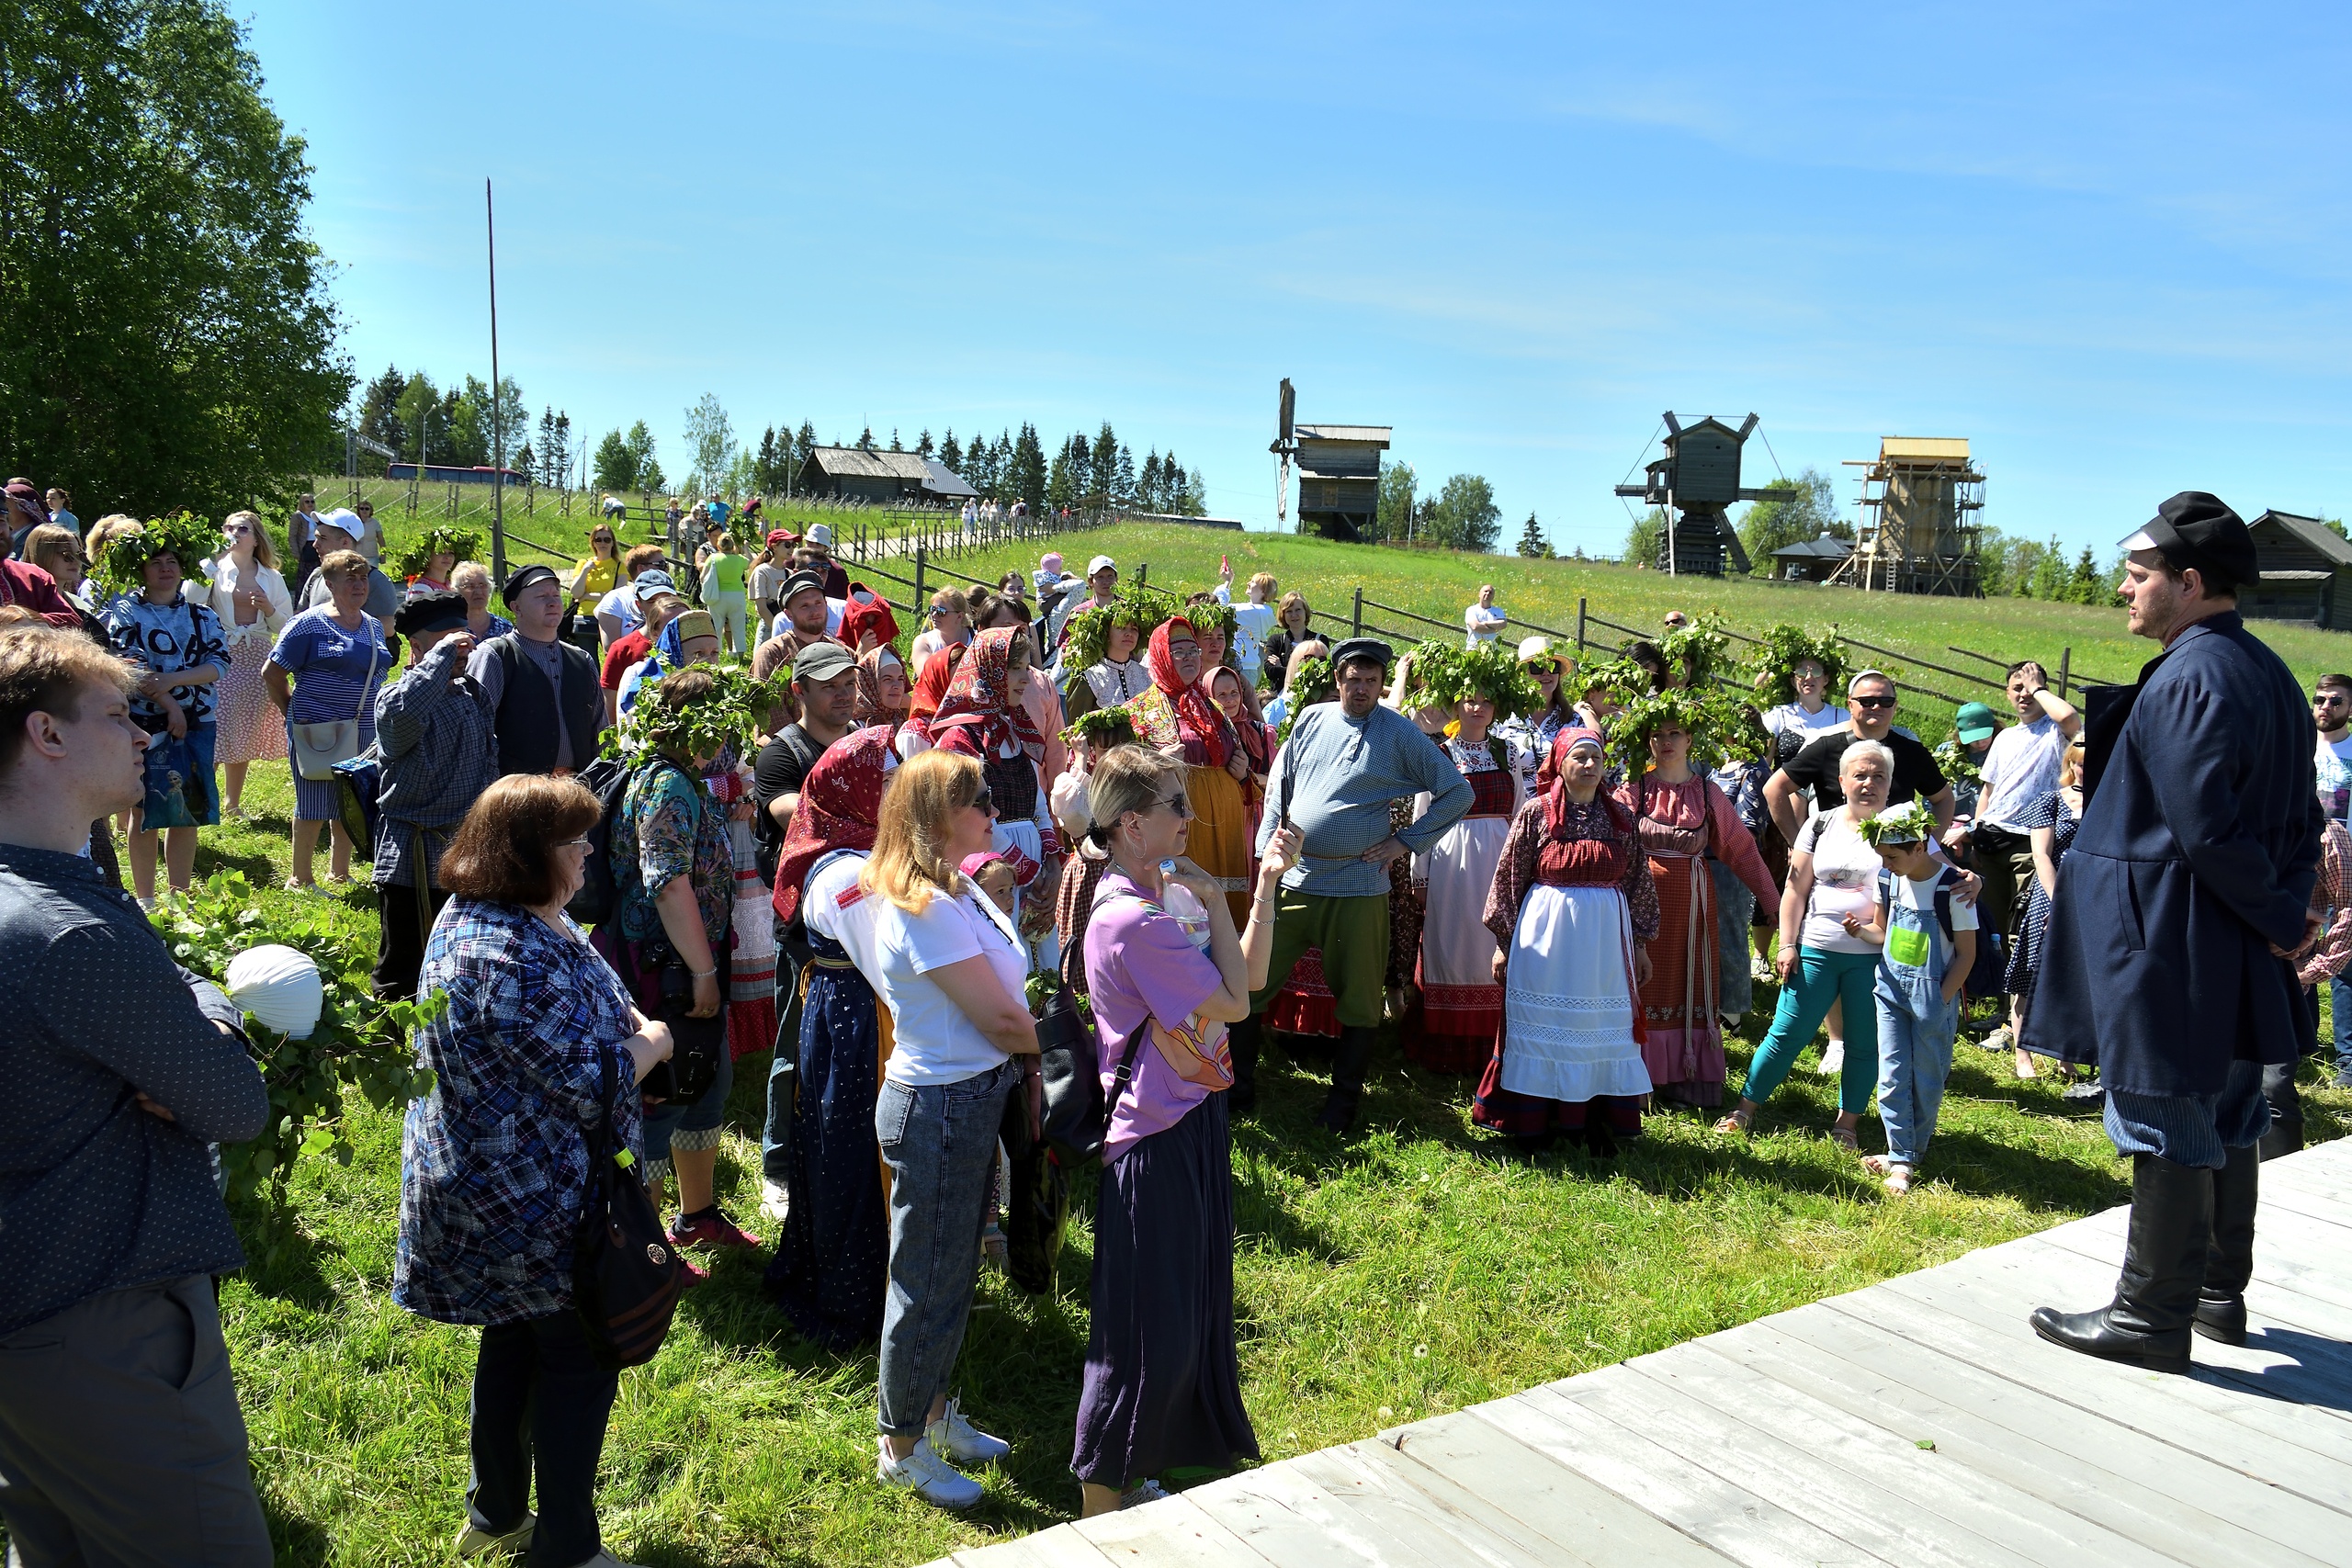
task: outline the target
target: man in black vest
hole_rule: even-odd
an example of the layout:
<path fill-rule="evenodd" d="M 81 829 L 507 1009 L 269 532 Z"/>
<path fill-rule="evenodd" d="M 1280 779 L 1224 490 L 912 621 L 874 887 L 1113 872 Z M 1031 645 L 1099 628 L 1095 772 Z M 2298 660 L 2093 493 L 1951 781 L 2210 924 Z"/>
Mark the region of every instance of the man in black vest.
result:
<path fill-rule="evenodd" d="M 483 690 L 493 711 L 500 774 L 576 773 L 594 758 L 605 716 L 595 661 L 559 637 L 564 605 L 562 582 L 549 567 L 534 563 L 514 572 L 502 592 L 516 630 L 481 644 L 470 656 L 466 673 Z"/>
<path fill-rule="evenodd" d="M 2319 922 L 2309 912 L 2324 818 L 2317 803 L 2311 724 L 2298 682 L 2276 654 L 2245 628 L 2236 591 L 2257 579 L 2256 553 L 2245 523 L 2211 493 L 2183 491 L 2123 544 L 2129 629 L 2165 646 L 2132 688 L 2097 688 L 2087 695 L 2083 817 L 2058 885 L 2021 1043 L 2066 1060 L 2096 1060 L 2107 1092 L 2105 1129 L 2134 1171 L 2122 1278 L 2109 1305 L 2076 1314 L 2041 1307 L 2030 1320 L 2041 1337 L 2083 1353 L 2177 1374 L 2189 1371 L 2191 1330 L 2227 1344 L 2245 1342 L 2258 1186 L 2256 1145 L 2271 1117 L 2260 1089 L 2265 1066 L 2290 1062 L 2312 1031 L 2290 956 L 2310 946 Z"/>

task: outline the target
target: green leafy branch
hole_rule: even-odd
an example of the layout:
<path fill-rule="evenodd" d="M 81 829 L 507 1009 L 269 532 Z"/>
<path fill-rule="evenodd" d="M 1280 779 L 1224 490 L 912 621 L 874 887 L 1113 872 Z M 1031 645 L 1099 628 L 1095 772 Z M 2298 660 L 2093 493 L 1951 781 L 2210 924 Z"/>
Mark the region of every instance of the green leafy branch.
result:
<path fill-rule="evenodd" d="M 1105 659 L 1111 628 L 1123 625 L 1136 627 L 1138 637 L 1138 652 L 1150 633 L 1164 622 L 1182 613 L 1179 601 L 1171 594 L 1147 585 L 1128 584 L 1108 606 L 1095 605 L 1074 614 L 1068 626 L 1064 668 L 1083 671 Z"/>
<path fill-rule="evenodd" d="M 481 543 L 478 530 L 444 525 L 435 526 L 407 547 L 395 563 L 396 574 L 404 580 L 421 577 L 436 554 L 449 553 L 459 562 L 474 559 Z"/>
<path fill-rule="evenodd" d="M 1421 705 L 1434 705 L 1450 708 L 1473 694 L 1485 696 L 1495 704 L 1495 723 L 1537 709 L 1543 702 L 1539 686 L 1516 658 L 1514 650 L 1494 643 L 1470 649 L 1452 641 L 1434 639 L 1420 644 L 1409 654 L 1413 701 Z"/>
<path fill-rule="evenodd" d="M 1276 747 L 1286 743 L 1299 716 L 1309 706 L 1337 695 L 1336 674 L 1327 658 L 1311 657 L 1296 660 L 1290 679 L 1284 714 L 1277 731 Z"/>
<path fill-rule="evenodd" d="M 1124 707 L 1091 710 L 1079 716 L 1063 732 L 1064 740 L 1073 745 L 1093 744 L 1104 749 L 1138 742 L 1131 716 Z"/>
<path fill-rule="evenodd" d="M 209 564 L 225 547 L 225 536 L 218 525 L 190 512 L 185 511 L 165 517 L 151 519 L 139 527 L 116 535 L 97 566 L 96 575 L 104 587 L 116 593 L 138 592 L 143 586 L 142 570 L 147 561 L 165 553 L 175 556 L 185 580 L 198 582 L 209 581 Z"/>
<path fill-rule="evenodd" d="M 1744 667 L 1758 688 L 1762 706 L 1784 705 L 1796 701 L 1793 673 L 1797 663 L 1808 660 L 1817 662 L 1825 669 L 1828 689 L 1834 692 L 1844 678 L 1850 656 L 1835 626 L 1817 635 L 1788 623 L 1779 623 L 1766 630 Z"/>
<path fill-rule="evenodd" d="M 605 730 L 602 750 L 606 757 L 631 760 L 655 750 L 684 758 L 706 758 L 732 747 L 739 755 L 747 754 L 749 739 L 787 697 L 792 667 L 784 665 L 765 682 L 755 677 L 747 663 L 697 663 L 687 667 L 711 676 L 715 686 L 708 695 L 674 709 L 661 700 L 662 675 L 650 677 L 639 684 L 630 711 L 620 727 Z"/>
<path fill-rule="evenodd" d="M 354 1089 L 379 1109 L 403 1105 L 431 1090 L 435 1077 L 415 1065 L 413 1033 L 442 1014 L 447 998 L 437 992 L 424 1002 L 379 1000 L 371 987 L 372 945 L 344 938 L 323 920 L 307 918 L 297 906 L 263 906 L 242 872 L 223 872 L 163 901 L 150 917 L 178 961 L 191 971 L 223 986 L 230 961 L 252 947 L 276 943 L 305 953 L 319 965 L 324 1000 L 317 1027 L 303 1040 L 284 1036 L 249 1017 L 245 1026 L 250 1050 L 265 1075 L 272 1120 L 259 1138 L 220 1150 L 232 1200 L 265 1199 L 270 1220 L 272 1252 L 290 1214 L 286 1187 L 299 1161 L 324 1156 L 347 1166 L 354 1155 L 345 1116 L 345 1093 Z"/>

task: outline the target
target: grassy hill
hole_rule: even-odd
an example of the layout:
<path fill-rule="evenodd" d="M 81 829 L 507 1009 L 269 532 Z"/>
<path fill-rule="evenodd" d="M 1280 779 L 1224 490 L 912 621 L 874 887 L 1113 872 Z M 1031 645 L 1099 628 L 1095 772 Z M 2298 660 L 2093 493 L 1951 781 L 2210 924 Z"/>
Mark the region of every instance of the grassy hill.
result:
<path fill-rule="evenodd" d="M 2156 647 L 2127 633 L 2123 611 L 2023 599 L 1946 600 L 1744 579 L 1677 578 L 1605 561 L 1549 560 L 1340 544 L 1289 534 L 1243 533 L 1168 525 L 1119 525 L 1047 540 L 963 549 L 951 535 L 924 555 L 925 586 L 995 581 L 1005 570 L 1033 570 L 1042 549 L 1058 546 L 1075 570 L 1093 553 L 1110 553 L 1128 576 L 1143 567 L 1153 582 L 1187 592 L 1214 585 L 1221 557 L 1230 557 L 1238 587 L 1261 570 L 1307 597 L 1318 628 L 1343 633 L 1353 625 L 1356 592 L 1364 593 L 1368 625 L 1411 638 L 1459 633 L 1462 611 L 1489 581 L 1517 632 L 1540 627 L 1574 637 L 1582 605 L 1589 641 L 1611 654 L 1626 637 L 1621 627 L 1653 636 L 1668 610 L 1720 612 L 1734 630 L 1753 636 L 1779 621 L 1828 626 L 1894 652 L 1855 651 L 1905 680 L 1901 718 L 1932 743 L 1948 731 L 1954 703 L 1933 694 L 2000 705 L 1999 668 L 1952 650 L 1954 646 L 2005 661 L 2036 657 L 2055 674 L 2065 661 L 2074 681 L 2131 681 Z M 770 507 L 771 519 L 833 524 L 854 578 L 859 563 L 853 540 L 862 524 L 875 538 L 888 526 L 891 541 L 864 577 L 895 601 L 910 599 L 913 563 L 899 554 L 904 525 L 876 511 L 842 511 L 802 504 Z M 510 562 L 583 556 L 593 507 L 575 496 L 568 517 L 544 494 L 529 515 L 509 496 Z M 2352 636 L 2284 623 L 2260 623 L 2258 631 L 2306 683 L 2324 671 L 2352 669 Z M 365 481 L 395 543 L 440 519 L 429 503 L 413 522 L 401 509 L 401 484 Z M 467 494 L 460 522 L 487 531 L 488 493 Z M 626 529 L 631 542 L 647 536 L 641 522 Z"/>

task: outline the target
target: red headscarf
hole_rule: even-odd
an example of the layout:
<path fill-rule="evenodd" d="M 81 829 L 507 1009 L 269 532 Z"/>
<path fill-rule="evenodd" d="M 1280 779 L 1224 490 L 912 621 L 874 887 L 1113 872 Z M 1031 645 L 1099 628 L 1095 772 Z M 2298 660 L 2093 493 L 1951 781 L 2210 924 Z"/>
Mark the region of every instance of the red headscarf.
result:
<path fill-rule="evenodd" d="M 843 606 L 840 633 L 841 639 L 855 649 L 865 631 L 873 631 L 881 644 L 887 646 L 898 637 L 899 628 L 888 601 L 867 590 L 863 582 L 853 582 Z"/>
<path fill-rule="evenodd" d="M 1046 747 L 1044 737 L 1024 706 L 1011 700 L 1009 651 L 1015 638 L 1028 636 L 1025 627 L 1000 626 L 978 633 L 969 653 L 957 669 L 930 726 L 930 735 L 936 746 L 985 760 L 1001 753 L 1008 741 L 1016 742 L 1033 761 L 1042 766 Z"/>
<path fill-rule="evenodd" d="M 907 718 L 910 710 L 904 705 L 895 708 L 885 707 L 882 701 L 882 672 L 885 662 L 899 668 L 903 682 L 904 663 L 888 643 L 859 657 L 856 675 L 856 697 L 852 721 L 859 727 L 879 725 L 893 729 Z"/>
<path fill-rule="evenodd" d="M 1227 761 L 1235 737 L 1228 722 L 1199 681 L 1184 682 L 1175 665 L 1171 644 L 1177 628 L 1197 642 L 1197 632 L 1189 620 L 1176 616 L 1153 631 L 1145 662 L 1157 690 L 1172 706 L 1179 722 L 1180 737 L 1198 740 L 1206 755 L 1206 766 L 1224 767 Z"/>
<path fill-rule="evenodd" d="M 911 692 L 907 724 L 919 735 L 928 738 L 930 722 L 944 698 L 955 671 L 967 650 L 967 645 L 959 643 L 936 650 L 925 659 Z"/>
<path fill-rule="evenodd" d="M 1537 773 L 1535 783 L 1538 789 L 1544 789 L 1545 828 L 1547 835 L 1555 835 L 1562 828 L 1568 801 L 1564 774 L 1568 753 L 1578 744 L 1590 744 L 1606 756 L 1605 743 L 1598 731 L 1583 726 L 1567 726 L 1558 732 Z M 1619 807 L 1605 789 L 1598 792 L 1596 798 L 1610 802 L 1611 818 L 1622 831 L 1631 829 L 1631 816 Z"/>
<path fill-rule="evenodd" d="M 870 851 L 875 844 L 884 784 L 892 756 L 888 728 L 870 728 L 851 732 L 822 753 L 803 782 L 799 802 L 781 852 L 771 901 L 781 922 L 788 925 L 797 914 L 808 873 L 823 854 L 835 850 Z"/>

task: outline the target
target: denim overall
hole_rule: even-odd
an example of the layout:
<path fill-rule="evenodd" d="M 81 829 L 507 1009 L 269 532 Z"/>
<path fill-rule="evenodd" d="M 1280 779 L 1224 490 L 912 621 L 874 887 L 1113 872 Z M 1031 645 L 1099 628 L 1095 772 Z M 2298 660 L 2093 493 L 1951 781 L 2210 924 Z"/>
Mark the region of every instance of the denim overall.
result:
<path fill-rule="evenodd" d="M 1958 1001 L 1944 1001 L 1940 988 L 1953 957 L 1952 943 L 1942 933 L 1934 907 L 1915 910 L 1894 899 L 1892 876 L 1888 880 L 1887 936 L 1873 987 L 1879 1040 L 1878 1099 L 1891 1162 L 1917 1167 L 1932 1135 L 1952 1059 L 1958 1020 Z"/>

